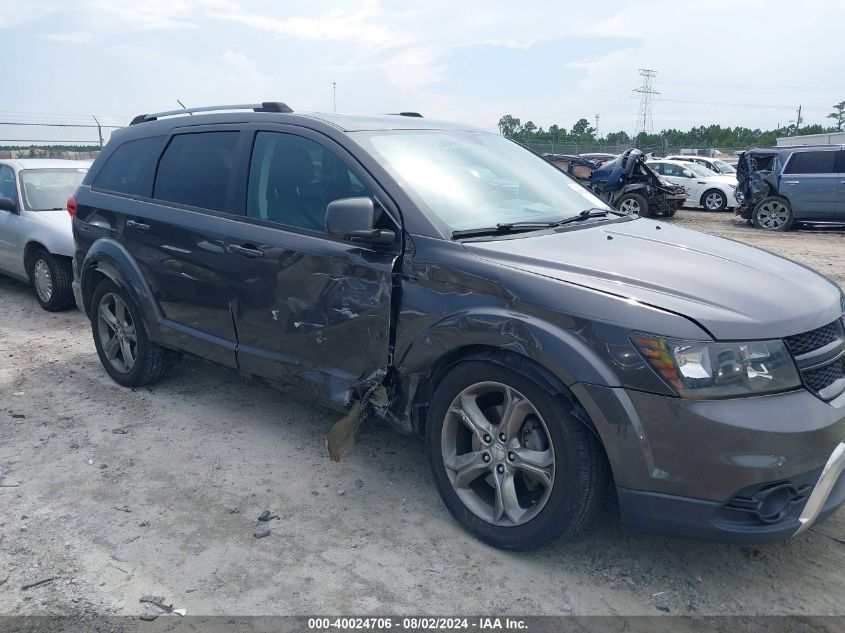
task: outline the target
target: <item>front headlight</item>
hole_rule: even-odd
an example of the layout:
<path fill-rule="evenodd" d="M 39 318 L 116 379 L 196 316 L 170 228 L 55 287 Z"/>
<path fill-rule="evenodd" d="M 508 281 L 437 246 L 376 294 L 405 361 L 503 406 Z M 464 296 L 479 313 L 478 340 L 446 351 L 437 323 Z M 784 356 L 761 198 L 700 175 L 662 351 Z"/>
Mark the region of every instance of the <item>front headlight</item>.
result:
<path fill-rule="evenodd" d="M 710 343 L 670 339 L 644 334 L 637 334 L 632 337 L 633 343 L 655 371 L 682 397 L 693 399 L 720 398 L 782 392 L 800 387 L 801 380 L 796 367 L 784 343 L 780 340 L 757 341 L 738 343 Z"/>

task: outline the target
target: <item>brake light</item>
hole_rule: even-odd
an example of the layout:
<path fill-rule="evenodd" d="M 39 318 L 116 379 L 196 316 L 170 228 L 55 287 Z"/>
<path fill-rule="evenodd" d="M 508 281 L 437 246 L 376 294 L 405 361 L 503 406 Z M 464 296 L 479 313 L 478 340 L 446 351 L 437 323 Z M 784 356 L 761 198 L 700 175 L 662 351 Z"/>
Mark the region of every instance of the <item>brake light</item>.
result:
<path fill-rule="evenodd" d="M 67 203 L 67 210 L 70 216 L 74 218 L 77 208 L 77 203 L 75 198 L 73 195 L 68 198 Z"/>

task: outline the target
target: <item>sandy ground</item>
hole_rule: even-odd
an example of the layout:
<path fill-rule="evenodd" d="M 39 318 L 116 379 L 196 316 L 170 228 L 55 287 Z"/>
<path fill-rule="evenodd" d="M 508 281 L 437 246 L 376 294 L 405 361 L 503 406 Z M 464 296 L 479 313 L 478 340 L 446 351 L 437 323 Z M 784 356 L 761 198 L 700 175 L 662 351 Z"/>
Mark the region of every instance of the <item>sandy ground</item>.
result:
<path fill-rule="evenodd" d="M 328 462 L 323 438 L 335 415 L 269 388 L 245 382 L 226 370 L 196 361 L 182 361 L 166 381 L 134 392 L 111 383 L 96 358 L 87 320 L 77 310 L 53 315 L 40 310 L 29 288 L 5 278 L 0 279 L 0 546 L 0 614 L 141 614 L 140 596 L 155 593 L 192 614 L 409 614 L 414 613 L 621 614 L 845 614 L 845 511 L 790 542 L 760 547 L 725 546 L 624 533 L 613 513 L 602 514 L 594 530 L 575 542 L 554 544 L 530 553 L 502 553 L 473 540 L 450 518 L 432 486 L 419 440 L 365 425 L 356 447 L 339 465 Z M 744 241 L 809 264 L 845 285 L 845 234 L 763 234 L 733 221 L 729 215 L 684 210 L 672 222 Z M 270 537 L 255 539 L 256 518 L 265 509 L 276 515 Z M 22 584 L 51 577 L 51 583 L 23 591 Z"/>

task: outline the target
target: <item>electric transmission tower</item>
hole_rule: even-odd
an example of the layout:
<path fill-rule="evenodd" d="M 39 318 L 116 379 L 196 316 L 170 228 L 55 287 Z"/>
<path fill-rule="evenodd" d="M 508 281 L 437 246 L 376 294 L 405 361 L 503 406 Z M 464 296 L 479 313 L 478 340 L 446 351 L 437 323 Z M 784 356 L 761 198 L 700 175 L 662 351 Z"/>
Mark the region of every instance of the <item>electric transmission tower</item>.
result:
<path fill-rule="evenodd" d="M 653 132 L 652 100 L 655 95 L 659 96 L 660 92 L 653 88 L 653 81 L 658 72 L 651 69 L 639 69 L 640 76 L 642 77 L 642 85 L 633 91 L 641 94 L 639 109 L 636 126 L 635 136 L 642 132 L 649 134 Z"/>

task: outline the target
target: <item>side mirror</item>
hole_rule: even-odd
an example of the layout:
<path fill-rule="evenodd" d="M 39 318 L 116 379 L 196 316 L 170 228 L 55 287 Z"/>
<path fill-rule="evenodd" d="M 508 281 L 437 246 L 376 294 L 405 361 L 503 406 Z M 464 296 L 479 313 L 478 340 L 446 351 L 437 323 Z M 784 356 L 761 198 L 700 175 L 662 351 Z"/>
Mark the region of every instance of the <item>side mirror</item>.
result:
<path fill-rule="evenodd" d="M 683 176 L 687 178 L 693 178 L 694 176 L 694 174 L 690 171 L 686 169 L 685 168 L 682 172 Z"/>
<path fill-rule="evenodd" d="M 395 239 L 394 231 L 375 228 L 376 220 L 375 206 L 372 199 L 368 197 L 354 197 L 336 200 L 328 204 L 326 211 L 326 230 L 329 235 L 351 242 L 364 242 L 372 244 L 387 245 L 392 244 Z"/>
<path fill-rule="evenodd" d="M 0 197 L 0 211 L 14 212 L 17 210 L 17 206 L 16 201 L 10 198 L 6 197 Z"/>

